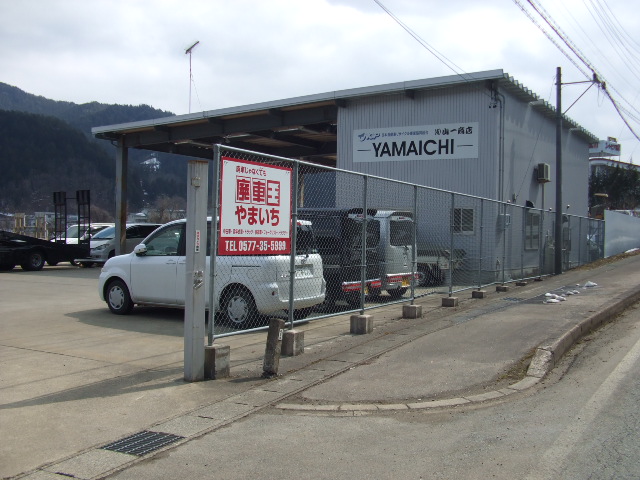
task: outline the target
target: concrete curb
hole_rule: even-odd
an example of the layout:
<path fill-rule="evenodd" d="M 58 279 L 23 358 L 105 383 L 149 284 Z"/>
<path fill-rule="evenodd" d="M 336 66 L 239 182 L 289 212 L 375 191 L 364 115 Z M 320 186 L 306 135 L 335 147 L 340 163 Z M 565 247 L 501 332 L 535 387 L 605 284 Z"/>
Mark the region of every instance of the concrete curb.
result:
<path fill-rule="evenodd" d="M 388 404 L 364 403 L 358 404 L 348 403 L 313 405 L 284 403 L 274 405 L 276 409 L 304 412 L 349 412 L 353 414 L 376 411 L 408 410 L 450 407 L 468 404 L 479 403 L 502 398 L 508 395 L 526 390 L 538 384 L 558 363 L 563 356 L 582 338 L 594 330 L 605 324 L 629 307 L 640 300 L 640 286 L 637 286 L 619 295 L 596 312 L 583 320 L 550 343 L 538 347 L 531 361 L 525 377 L 520 381 L 505 388 L 474 395 L 428 401 Z"/>
<path fill-rule="evenodd" d="M 586 318 L 563 334 L 552 343 L 538 347 L 527 372 L 527 376 L 533 377 L 541 379 L 548 374 L 550 370 L 554 368 L 562 357 L 582 338 L 586 335 L 609 321 L 630 306 L 640 300 L 640 285 L 618 296 L 592 315 Z"/>

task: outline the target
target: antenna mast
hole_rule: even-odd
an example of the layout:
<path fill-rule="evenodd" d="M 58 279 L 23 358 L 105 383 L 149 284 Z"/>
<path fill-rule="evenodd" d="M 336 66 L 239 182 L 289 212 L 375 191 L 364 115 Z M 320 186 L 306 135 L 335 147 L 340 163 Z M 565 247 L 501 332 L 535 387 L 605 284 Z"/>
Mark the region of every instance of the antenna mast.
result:
<path fill-rule="evenodd" d="M 189 109 L 189 113 L 191 113 L 191 86 L 193 82 L 192 67 L 192 52 L 195 47 L 201 42 L 197 41 L 195 43 L 185 50 L 185 54 L 189 54 Z"/>

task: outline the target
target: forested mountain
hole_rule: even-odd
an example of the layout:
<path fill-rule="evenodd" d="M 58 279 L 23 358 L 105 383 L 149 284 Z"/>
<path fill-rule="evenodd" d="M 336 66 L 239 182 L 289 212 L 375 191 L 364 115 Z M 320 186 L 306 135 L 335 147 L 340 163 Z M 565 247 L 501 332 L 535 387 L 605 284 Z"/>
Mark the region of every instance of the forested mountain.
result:
<path fill-rule="evenodd" d="M 30 94 L 10 85 L 0 83 L 0 200 L 0 211 L 11 212 L 51 211 L 53 191 L 66 191 L 69 197 L 75 195 L 76 190 L 90 190 L 93 204 L 114 214 L 115 167 L 115 149 L 109 142 L 92 138 L 91 127 L 166 117 L 174 114 L 144 105 L 108 105 L 95 102 L 79 105 L 71 102 L 57 101 Z M 149 163 L 150 152 L 131 150 L 129 157 L 129 175 L 128 192 L 130 211 L 155 203 L 159 197 L 186 197 L 186 163 L 183 158 L 160 153 Z"/>

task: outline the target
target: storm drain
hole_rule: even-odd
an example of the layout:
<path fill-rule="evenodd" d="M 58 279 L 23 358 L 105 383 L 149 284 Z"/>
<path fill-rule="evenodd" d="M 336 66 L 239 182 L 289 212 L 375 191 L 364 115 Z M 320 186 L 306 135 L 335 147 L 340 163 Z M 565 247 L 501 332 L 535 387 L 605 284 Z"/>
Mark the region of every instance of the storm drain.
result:
<path fill-rule="evenodd" d="M 164 433 L 157 432 L 143 431 L 100 448 L 107 450 L 139 456 L 152 452 L 172 443 L 179 441 L 185 437 Z"/>

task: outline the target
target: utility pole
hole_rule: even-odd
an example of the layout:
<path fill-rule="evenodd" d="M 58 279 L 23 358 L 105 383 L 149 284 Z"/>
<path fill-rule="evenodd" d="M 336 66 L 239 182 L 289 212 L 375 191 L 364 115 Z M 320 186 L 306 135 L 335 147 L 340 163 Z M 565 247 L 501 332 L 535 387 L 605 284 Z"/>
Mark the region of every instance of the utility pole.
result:
<path fill-rule="evenodd" d="M 562 117 L 561 94 L 562 83 L 561 78 L 561 67 L 557 67 L 556 80 L 556 174 L 556 198 L 555 207 L 556 211 L 555 216 L 555 259 L 554 257 L 555 274 L 558 275 L 562 273 Z"/>
<path fill-rule="evenodd" d="M 554 257 L 555 274 L 558 275 L 562 273 L 563 235 L 562 227 L 563 213 L 562 190 L 562 98 L 561 89 L 563 85 L 561 67 L 557 67 L 556 80 L 556 175 L 555 228 L 554 242 L 555 244 L 555 259 Z M 589 83 L 589 86 L 567 110 L 568 111 L 595 83 L 604 87 L 605 83 L 601 82 L 594 71 L 592 80 L 565 83 L 564 85 Z"/>

